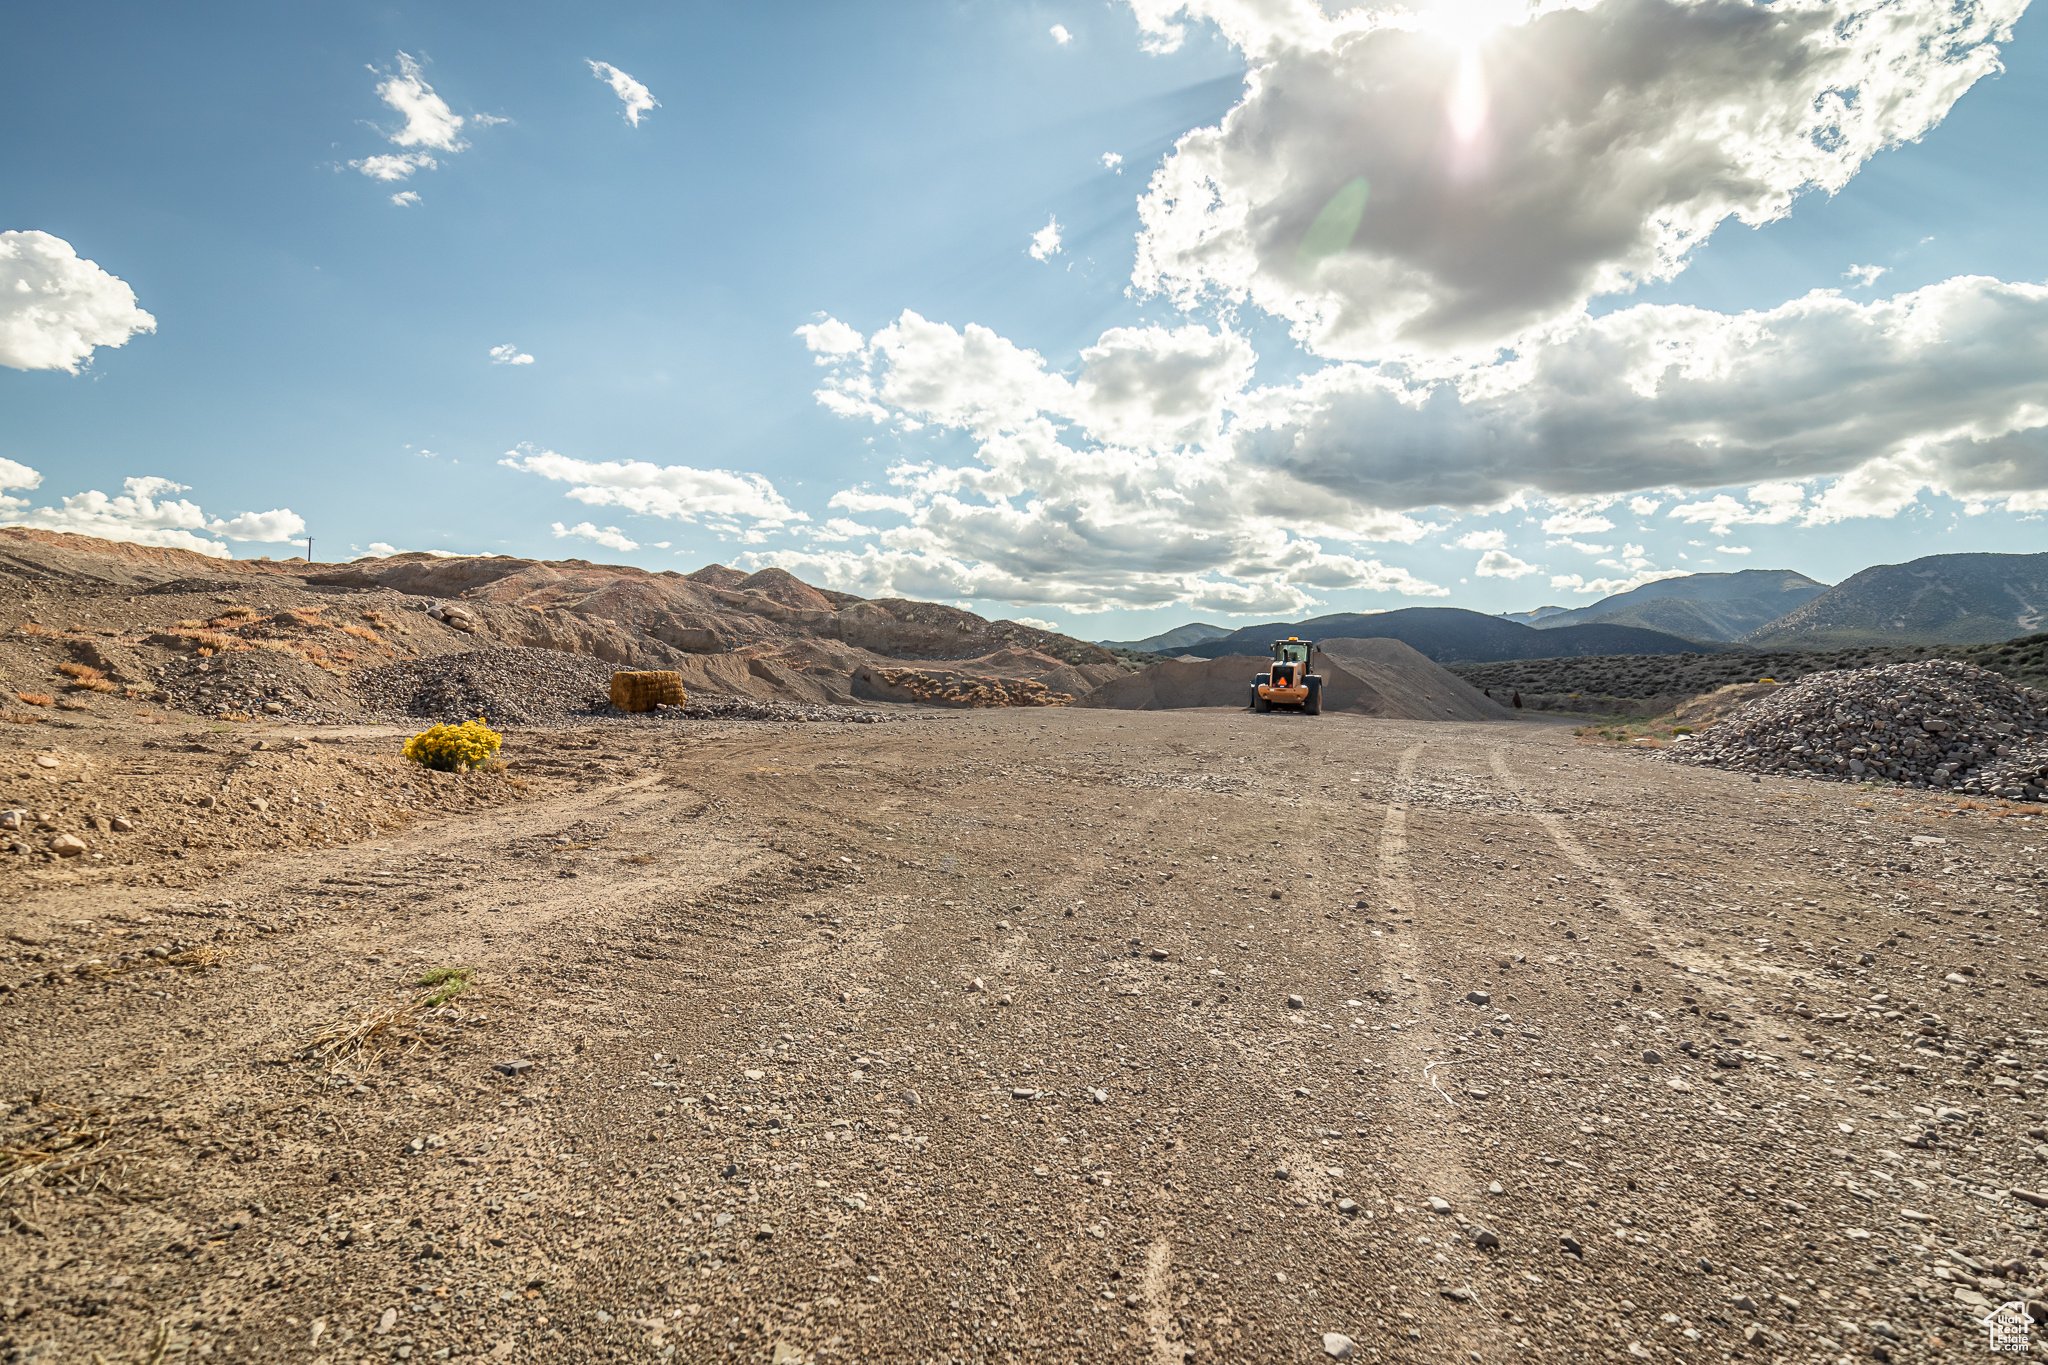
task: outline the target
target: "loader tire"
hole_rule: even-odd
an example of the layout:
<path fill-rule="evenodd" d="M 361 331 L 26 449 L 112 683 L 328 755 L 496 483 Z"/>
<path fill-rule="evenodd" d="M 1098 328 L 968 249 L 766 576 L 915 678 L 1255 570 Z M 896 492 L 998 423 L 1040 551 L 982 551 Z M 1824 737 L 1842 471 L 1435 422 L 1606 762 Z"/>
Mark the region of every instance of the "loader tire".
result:
<path fill-rule="evenodd" d="M 1302 707 L 1305 714 L 1313 716 L 1322 714 L 1322 683 L 1320 677 L 1312 677 L 1307 680 L 1307 694 Z"/>
<path fill-rule="evenodd" d="M 1252 709 L 1256 712 L 1262 714 L 1271 713 L 1271 702 L 1265 697 L 1259 694 L 1256 685 L 1252 690 Z"/>

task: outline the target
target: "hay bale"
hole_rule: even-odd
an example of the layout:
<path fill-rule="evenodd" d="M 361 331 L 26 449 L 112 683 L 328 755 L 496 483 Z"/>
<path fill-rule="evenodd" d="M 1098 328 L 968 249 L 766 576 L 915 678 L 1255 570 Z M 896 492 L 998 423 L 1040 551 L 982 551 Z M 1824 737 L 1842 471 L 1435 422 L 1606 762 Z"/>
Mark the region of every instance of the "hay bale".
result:
<path fill-rule="evenodd" d="M 679 673 L 672 671 L 622 671 L 612 673 L 610 688 L 610 703 L 620 710 L 628 712 L 648 712 L 658 705 L 682 706 L 686 704 L 686 695 Z"/>

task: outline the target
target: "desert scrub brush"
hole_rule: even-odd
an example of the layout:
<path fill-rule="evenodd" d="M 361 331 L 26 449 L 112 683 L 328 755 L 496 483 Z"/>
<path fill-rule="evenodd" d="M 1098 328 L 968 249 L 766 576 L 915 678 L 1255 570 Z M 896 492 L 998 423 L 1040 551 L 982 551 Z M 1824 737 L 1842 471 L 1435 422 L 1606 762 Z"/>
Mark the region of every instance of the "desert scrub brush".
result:
<path fill-rule="evenodd" d="M 460 725 L 438 724 L 410 739 L 404 747 L 403 756 L 430 769 L 451 772 L 464 772 L 483 766 L 502 746 L 502 736 L 489 728 L 482 717 Z"/>

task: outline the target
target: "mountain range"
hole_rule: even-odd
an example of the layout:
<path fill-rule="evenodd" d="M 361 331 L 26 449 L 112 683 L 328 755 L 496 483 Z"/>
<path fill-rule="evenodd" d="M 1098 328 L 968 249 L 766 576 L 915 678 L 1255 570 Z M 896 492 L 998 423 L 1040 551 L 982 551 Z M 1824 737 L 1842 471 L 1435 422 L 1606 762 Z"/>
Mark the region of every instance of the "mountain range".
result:
<path fill-rule="evenodd" d="M 1593 655 L 1649 655 L 1720 652 L 1732 647 L 1722 643 L 1703 643 L 1637 627 L 1598 623 L 1544 630 L 1482 613 L 1456 608 L 1410 608 L 1375 614 L 1337 613 L 1303 621 L 1255 625 L 1185 647 L 1182 652 L 1210 659 L 1235 654 L 1266 656 L 1273 641 L 1292 635 L 1306 639 L 1371 638 L 1399 640 L 1435 662 L 1444 663 Z"/>
<path fill-rule="evenodd" d="M 1547 605 L 1523 612 L 1488 615 L 1455 608 L 1411 608 L 1382 613 L 1348 613 L 1227 630 L 1207 623 L 1193 623 L 1137 642 L 1098 642 L 1109 648 L 1213 658 L 1232 653 L 1265 654 L 1272 641 L 1291 634 L 1307 638 L 1366 637 L 1399 639 L 1438 663 L 1639 654 L 1713 653 L 1747 648 L 1828 650 L 1859 646 L 1972 645 L 2002 641 L 2048 628 L 2048 555 L 1971 553 L 1934 556 L 1866 569 L 1832 587 L 1790 569 L 1760 569 L 1687 575 L 1652 582 L 1578 609 Z"/>
<path fill-rule="evenodd" d="M 1642 627 L 1696 640 L 1739 641 L 1829 591 L 1828 585 L 1791 570 L 1754 569 L 1728 573 L 1703 573 L 1656 581 L 1575 610 L 1540 609 L 1531 624 L 1542 630 L 1598 622 Z"/>
<path fill-rule="evenodd" d="M 1822 649 L 1885 644 L 1983 644 L 2041 631 L 2048 620 L 2048 552 L 2028 555 L 1968 553 L 1924 557 L 1904 564 L 1869 567 L 1779 618 L 1751 631 L 1744 640 L 1761 647 Z"/>

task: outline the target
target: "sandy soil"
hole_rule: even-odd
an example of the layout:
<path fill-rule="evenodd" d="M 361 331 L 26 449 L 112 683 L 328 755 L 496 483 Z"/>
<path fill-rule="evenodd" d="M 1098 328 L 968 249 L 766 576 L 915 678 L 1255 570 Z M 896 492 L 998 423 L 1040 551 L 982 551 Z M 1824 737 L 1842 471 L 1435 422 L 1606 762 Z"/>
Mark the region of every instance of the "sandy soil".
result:
<path fill-rule="evenodd" d="M 332 846 L 125 853 L 106 872 L 53 864 L 5 883 L 0 964 L 0 1360 L 191 1360 L 1318 1361 L 1349 1348 L 1362 1360 L 1933 1358 L 1982 1350 L 1976 1317 L 2042 1283 L 2042 1054 L 2041 821 L 1917 797 L 1687 768 L 1584 744 L 1553 726 L 1059 709 L 949 713 L 877 726 L 720 724 L 513 734 L 498 787 L 421 783 L 383 824 L 338 823 Z M 317 780 L 368 794 L 397 737 L 361 731 L 273 771 L 280 801 Z M 65 732 L 80 767 L 35 767 L 23 732 L 16 783 L 89 781 L 134 762 L 119 734 Z M 245 763 L 217 736 L 151 750 L 151 765 Z M 422 975 L 460 965 L 474 986 L 429 1010 Z"/>

